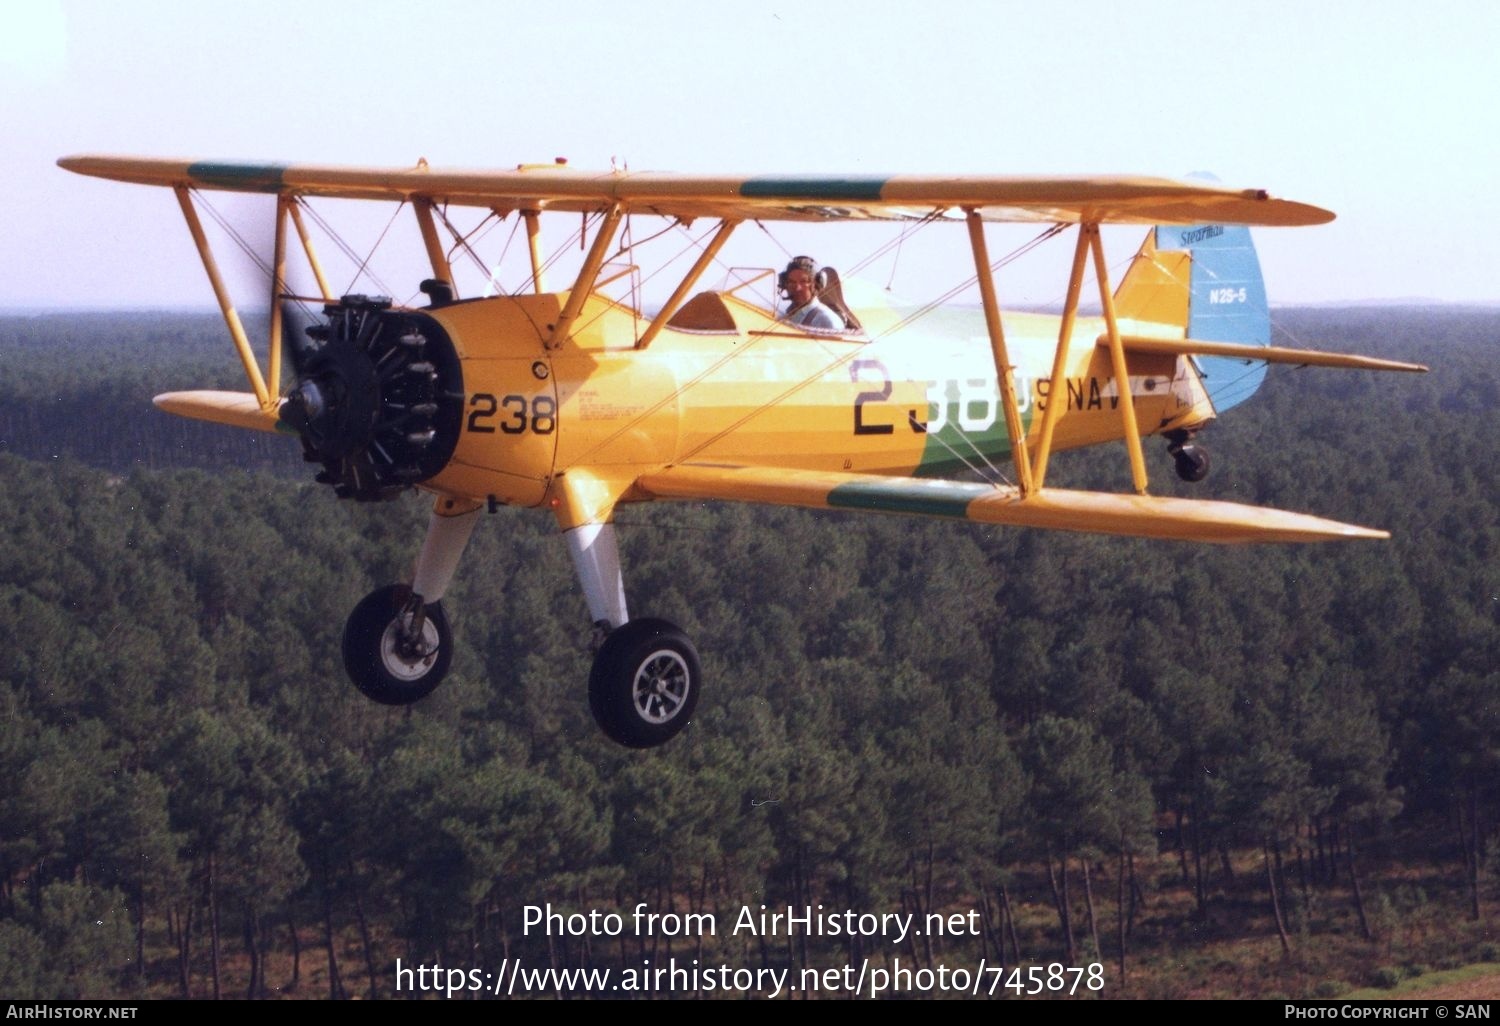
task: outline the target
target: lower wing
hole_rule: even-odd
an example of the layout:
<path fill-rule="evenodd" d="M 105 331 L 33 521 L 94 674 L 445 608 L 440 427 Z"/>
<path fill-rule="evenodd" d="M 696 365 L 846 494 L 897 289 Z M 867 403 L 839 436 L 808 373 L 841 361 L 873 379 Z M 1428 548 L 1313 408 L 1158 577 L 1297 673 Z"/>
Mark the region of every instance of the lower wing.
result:
<path fill-rule="evenodd" d="M 1294 542 L 1389 538 L 1386 532 L 1282 510 L 1226 502 L 1054 489 L 1047 489 L 1023 499 L 1014 487 L 977 483 L 712 464 L 681 464 L 645 474 L 635 484 L 654 498 L 744 501 L 818 508 L 847 509 L 933 516 L 989 523 L 1144 537 L 1223 543 Z"/>
<path fill-rule="evenodd" d="M 251 393 L 207 390 L 195 390 L 161 394 L 152 399 L 156 406 L 164 411 L 181 416 L 255 430 L 296 432 L 279 419 L 279 406 L 268 409 L 261 407 L 255 395 Z"/>

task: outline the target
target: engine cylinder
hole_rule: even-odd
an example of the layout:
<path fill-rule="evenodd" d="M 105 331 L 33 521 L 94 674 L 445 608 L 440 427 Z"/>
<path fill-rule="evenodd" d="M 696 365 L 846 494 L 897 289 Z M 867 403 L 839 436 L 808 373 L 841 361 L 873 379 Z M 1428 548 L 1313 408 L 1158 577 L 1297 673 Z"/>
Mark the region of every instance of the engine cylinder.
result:
<path fill-rule="evenodd" d="M 445 466 L 457 443 L 462 417 L 463 389 L 461 364 L 446 332 L 434 319 L 418 311 L 393 309 L 388 298 L 351 295 L 325 307 L 325 322 L 307 329 L 308 343 L 292 354 L 298 380 L 283 408 L 283 418 L 296 427 L 303 442 L 305 459 L 324 465 L 317 480 L 332 485 L 339 496 L 369 501 L 394 498 L 406 489 L 437 474 Z"/>

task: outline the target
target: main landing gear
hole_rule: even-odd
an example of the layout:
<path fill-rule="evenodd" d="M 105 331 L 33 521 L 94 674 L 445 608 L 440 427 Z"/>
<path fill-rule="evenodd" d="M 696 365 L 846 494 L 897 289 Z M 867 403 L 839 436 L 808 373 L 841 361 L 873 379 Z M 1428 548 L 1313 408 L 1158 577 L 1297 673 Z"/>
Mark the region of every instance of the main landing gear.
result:
<path fill-rule="evenodd" d="M 445 677 L 452 659 L 452 635 L 440 603 L 426 603 L 408 587 L 390 584 L 367 595 L 354 609 L 347 621 L 341 647 L 346 671 L 358 689 L 369 699 L 388 705 L 408 705 L 429 695 Z"/>
<path fill-rule="evenodd" d="M 440 603 L 478 517 L 478 508 L 464 510 L 448 500 L 440 500 L 431 518 L 410 586 L 388 585 L 368 594 L 354 609 L 347 621 L 341 648 L 347 674 L 363 695 L 386 705 L 408 705 L 428 696 L 441 682 L 451 666 L 453 650 L 452 634 Z"/>
<path fill-rule="evenodd" d="M 681 629 L 667 621 L 653 618 L 629 620 L 613 523 L 596 523 L 570 528 L 564 535 L 587 600 L 591 619 L 603 634 L 590 675 L 589 696 L 591 713 L 607 737 L 629 748 L 648 748 L 663 744 L 678 734 L 692 719 L 701 686 L 701 667 L 696 649 Z"/>
<path fill-rule="evenodd" d="M 697 652 L 688 637 L 674 625 L 662 619 L 644 618 L 628 622 L 610 633 L 596 655 L 590 678 L 589 697 L 591 713 L 605 734 L 616 742 L 633 749 L 659 746 L 675 736 L 690 720 L 697 703 L 701 674 Z"/>
<path fill-rule="evenodd" d="M 1173 458 L 1176 472 L 1181 480 L 1191 483 L 1200 482 L 1206 478 L 1210 469 L 1210 461 L 1208 451 L 1202 446 L 1191 441 L 1195 434 L 1186 430 L 1175 430 L 1164 435 L 1169 441 L 1168 452 Z"/>
<path fill-rule="evenodd" d="M 685 728 L 695 712 L 701 686 L 701 667 L 697 651 L 684 631 L 668 621 L 652 618 L 629 620 L 613 524 L 586 524 L 564 532 L 600 639 L 589 680 L 589 707 L 597 723 L 609 739 L 630 748 L 648 748 L 665 744 Z M 410 586 L 389 585 L 372 592 L 355 607 L 347 622 L 342 643 L 345 668 L 358 689 L 372 700 L 389 705 L 407 705 L 430 695 L 449 671 L 453 649 L 452 634 L 440 603 L 477 518 L 478 510 L 447 509 L 442 499 L 432 517 Z"/>

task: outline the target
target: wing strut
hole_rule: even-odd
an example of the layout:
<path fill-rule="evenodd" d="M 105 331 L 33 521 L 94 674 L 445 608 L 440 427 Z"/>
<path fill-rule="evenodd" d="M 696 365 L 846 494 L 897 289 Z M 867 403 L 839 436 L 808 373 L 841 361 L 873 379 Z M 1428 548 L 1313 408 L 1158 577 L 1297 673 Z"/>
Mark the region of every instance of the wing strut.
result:
<path fill-rule="evenodd" d="M 735 229 L 742 222 L 732 219 L 726 219 L 721 222 L 717 232 L 677 288 L 637 342 L 635 348 L 643 351 L 656 336 L 669 319 L 676 313 L 689 293 Z"/>
<path fill-rule="evenodd" d="M 1009 360 L 983 230 L 983 222 L 978 211 L 971 208 L 966 211 L 967 221 L 988 331 L 992 348 L 1000 393 L 1021 497 L 1025 498 L 1035 491 L 1014 382 L 1013 368 Z"/>
<path fill-rule="evenodd" d="M 295 203 L 289 196 L 278 195 L 276 205 L 268 338 L 268 389 L 279 395 L 280 389 L 284 325 L 283 321 L 282 296 L 286 289 L 286 230 L 289 208 Z"/>
<path fill-rule="evenodd" d="M 1089 248 L 1088 234 L 1080 228 L 1070 275 L 1050 380 L 1049 399 L 1044 412 L 1042 427 L 1034 457 L 1033 474 L 1035 488 L 1039 490 L 1043 487 L 1055 426 L 1062 410 L 1066 405 L 1066 393 L 1057 391 L 1056 383 L 1064 381 L 1069 345 L 1080 297 L 1083 275 Z M 1056 400 L 1059 395 L 1064 399 L 1060 406 Z"/>
<path fill-rule="evenodd" d="M 270 409 L 276 404 L 270 395 L 244 329 L 213 256 L 187 187 L 178 185 L 173 188 L 196 245 L 242 364 L 261 408 Z"/>
<path fill-rule="evenodd" d="M 569 338 L 573 324 L 592 291 L 604 262 L 607 249 L 613 238 L 623 214 L 623 205 L 617 202 L 611 205 L 604 215 L 597 231 L 595 240 L 572 288 L 547 345 L 548 349 L 556 349 Z"/>
<path fill-rule="evenodd" d="M 544 266 L 542 258 L 539 218 L 539 211 L 532 209 L 521 211 L 526 227 L 534 291 L 538 295 L 545 291 L 544 278 Z"/>
<path fill-rule="evenodd" d="M 412 203 L 418 222 L 425 249 L 432 267 L 433 276 L 448 285 L 457 299 L 456 283 L 437 231 L 433 216 L 433 205 L 430 199 L 414 197 Z"/>
<path fill-rule="evenodd" d="M 333 294 L 313 247 L 312 242 L 301 216 L 301 200 L 294 200 L 289 207 L 292 221 L 297 231 L 310 267 L 317 281 L 323 299 L 327 302 L 332 302 L 334 298 Z"/>
<path fill-rule="evenodd" d="M 1108 334 L 1114 376 L 1116 381 L 1124 434 L 1131 465 L 1134 488 L 1138 494 L 1146 495 L 1148 482 L 1141 441 L 1131 393 L 1124 346 L 1116 317 L 1106 261 L 1097 222 L 1086 222 L 1080 227 L 1081 234 L 1087 236 L 1094 256 L 1095 272 Z"/>

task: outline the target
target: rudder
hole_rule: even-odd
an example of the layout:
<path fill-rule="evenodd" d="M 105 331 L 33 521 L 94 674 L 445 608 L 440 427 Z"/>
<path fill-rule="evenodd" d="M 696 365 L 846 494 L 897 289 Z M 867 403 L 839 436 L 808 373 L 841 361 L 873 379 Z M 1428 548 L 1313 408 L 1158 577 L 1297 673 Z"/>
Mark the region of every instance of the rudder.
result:
<path fill-rule="evenodd" d="M 1270 321 L 1267 295 L 1248 227 L 1234 225 L 1203 224 L 1188 226 L 1159 226 L 1151 230 L 1117 291 L 1114 304 L 1120 318 L 1181 325 L 1190 339 L 1268 346 L 1270 342 Z M 1221 413 L 1251 396 L 1265 378 L 1265 362 L 1222 357 L 1194 357 L 1194 363 L 1216 411 Z"/>

